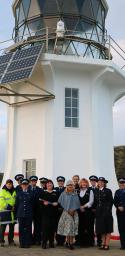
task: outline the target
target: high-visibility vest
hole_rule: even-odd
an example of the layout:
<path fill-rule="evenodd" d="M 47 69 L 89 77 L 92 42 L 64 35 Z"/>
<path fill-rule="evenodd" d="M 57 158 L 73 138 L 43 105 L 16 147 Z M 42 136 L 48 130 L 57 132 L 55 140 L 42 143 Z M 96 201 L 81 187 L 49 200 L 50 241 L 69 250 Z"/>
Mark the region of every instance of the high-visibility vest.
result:
<path fill-rule="evenodd" d="M 13 211 L 7 209 L 9 204 L 10 206 L 14 207 L 15 206 L 16 198 L 16 191 L 13 191 L 12 195 L 9 191 L 5 190 L 7 189 L 2 189 L 0 192 L 0 213 L 4 214 L 4 213 L 6 214 L 9 210 L 11 215 L 11 220 L 6 221 L 6 223 L 3 223 L 1 220 L 1 224 L 14 223 L 14 215 Z"/>

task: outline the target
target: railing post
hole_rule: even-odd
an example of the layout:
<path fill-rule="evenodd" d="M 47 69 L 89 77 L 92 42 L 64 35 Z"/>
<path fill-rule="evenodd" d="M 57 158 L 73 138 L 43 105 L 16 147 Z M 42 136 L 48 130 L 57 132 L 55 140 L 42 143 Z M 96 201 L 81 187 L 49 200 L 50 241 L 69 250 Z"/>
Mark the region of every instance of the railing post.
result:
<path fill-rule="evenodd" d="M 49 35 L 48 31 L 48 27 L 46 27 L 46 52 L 48 52 L 48 35 Z"/>
<path fill-rule="evenodd" d="M 109 34 L 109 61 L 111 58 L 111 38 Z"/>

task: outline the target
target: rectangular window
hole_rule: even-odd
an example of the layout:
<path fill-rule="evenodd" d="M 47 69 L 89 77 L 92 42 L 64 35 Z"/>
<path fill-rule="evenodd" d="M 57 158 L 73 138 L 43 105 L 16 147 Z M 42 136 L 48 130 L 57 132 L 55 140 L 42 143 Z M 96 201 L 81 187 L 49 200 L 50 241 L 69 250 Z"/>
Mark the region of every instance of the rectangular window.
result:
<path fill-rule="evenodd" d="M 29 160 L 24 160 L 23 162 L 25 173 L 26 178 L 28 178 L 33 175 L 36 175 L 36 159 L 27 159 Z"/>
<path fill-rule="evenodd" d="M 65 88 L 65 127 L 69 127 L 78 128 L 79 126 L 79 89 L 73 88 Z"/>

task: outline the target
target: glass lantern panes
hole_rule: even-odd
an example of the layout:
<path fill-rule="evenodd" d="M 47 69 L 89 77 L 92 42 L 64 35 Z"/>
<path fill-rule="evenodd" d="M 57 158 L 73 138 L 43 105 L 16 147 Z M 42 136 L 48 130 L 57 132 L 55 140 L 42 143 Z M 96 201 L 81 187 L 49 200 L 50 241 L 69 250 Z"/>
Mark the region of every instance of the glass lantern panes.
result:
<path fill-rule="evenodd" d="M 91 57 L 91 58 L 95 58 L 96 42 L 100 44 L 99 52 L 100 50 L 100 57 L 108 59 L 106 53 L 102 49 L 101 45 L 105 46 L 105 19 L 107 10 L 104 5 L 102 0 L 20 0 L 17 4 L 15 14 L 15 41 L 19 41 L 26 38 L 26 30 L 34 36 L 43 35 L 47 26 L 49 35 L 52 33 L 56 32 L 57 23 L 61 17 L 64 22 L 66 31 L 65 34 L 75 36 L 78 40 L 74 39 L 69 41 L 68 42 L 69 38 L 66 39 L 63 45 L 61 54 Z M 48 51 L 53 52 L 52 45 L 54 45 L 52 40 L 49 40 Z M 95 40 L 95 46 L 91 45 L 90 41 Z M 85 44 L 84 40 L 81 43 L 81 39 L 86 39 L 89 41 Z M 89 50 L 87 47 L 89 44 Z M 92 52 L 94 48 L 94 54 Z M 25 27 L 25 32 L 23 32 Z M 80 40 L 78 39 L 80 36 Z"/>

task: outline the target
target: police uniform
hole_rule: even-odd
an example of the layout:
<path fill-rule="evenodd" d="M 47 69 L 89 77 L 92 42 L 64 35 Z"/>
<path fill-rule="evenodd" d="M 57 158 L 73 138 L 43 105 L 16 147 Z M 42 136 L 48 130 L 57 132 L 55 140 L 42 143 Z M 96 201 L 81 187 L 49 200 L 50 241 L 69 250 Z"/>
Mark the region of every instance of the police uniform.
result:
<path fill-rule="evenodd" d="M 95 210 L 96 212 L 95 205 L 95 193 L 97 188 L 98 187 L 94 186 L 91 185 L 90 187 L 94 194 L 94 202 L 91 209 L 92 214 L 91 219 L 91 231 L 93 235 L 93 245 L 95 242 L 94 227 L 95 223 Z M 97 234 L 97 245 L 100 247 L 102 243 L 101 234 Z M 94 175 L 91 175 L 89 178 L 90 182 L 93 181 L 95 181 L 97 184 L 98 180 L 98 177 Z"/>
<path fill-rule="evenodd" d="M 14 226 L 16 221 L 15 216 L 15 211 L 14 211 L 16 196 L 16 192 L 13 186 L 12 185 L 12 189 L 8 189 L 5 184 L 4 186 L 0 192 L 0 242 L 1 246 L 4 246 L 4 235 L 6 228 L 7 225 L 9 225 L 8 242 L 11 245 L 15 245 L 14 240 Z M 9 179 L 9 180 L 6 181 L 6 185 L 8 183 L 12 183 L 13 185 L 13 181 Z"/>
<path fill-rule="evenodd" d="M 112 191 L 109 189 L 105 187 L 101 189 L 97 188 L 95 192 L 95 198 L 96 216 L 96 233 L 99 234 L 105 234 L 112 233 L 113 231 L 113 225 L 112 208 L 113 202 Z M 105 184 L 109 182 L 103 177 L 99 177 L 98 181 L 99 180 L 105 182 Z"/>
<path fill-rule="evenodd" d="M 57 245 L 62 246 L 64 244 L 65 240 L 65 236 L 62 236 L 58 234 L 56 234 L 56 237 Z M 57 193 L 57 197 L 59 198 L 61 194 L 65 189 L 64 185 L 63 187 L 57 186 L 59 187 L 55 187 L 56 193 Z M 58 223 L 60 218 L 63 211 L 63 209 L 59 204 L 58 211 L 57 222 L 57 226 L 58 228 Z M 65 178 L 63 176 L 59 176 L 56 178 L 57 182 L 61 182 L 59 181 L 65 182 Z"/>
<path fill-rule="evenodd" d="M 16 206 L 17 216 L 19 224 L 19 237 L 20 247 L 25 248 L 26 248 L 30 247 L 31 243 L 32 229 L 32 225 L 33 207 L 33 195 L 32 191 L 28 191 L 28 189 L 25 191 L 23 191 L 23 190 L 18 193 L 16 199 Z M 22 184 L 27 184 L 30 182 L 26 179 L 23 179 L 21 183 Z"/>
<path fill-rule="evenodd" d="M 114 197 L 114 204 L 116 208 L 116 211 L 118 226 L 119 233 L 120 235 L 121 249 L 125 249 L 125 189 L 120 189 L 116 190 Z M 121 178 L 120 180 L 119 178 L 119 184 L 124 184 L 125 182 L 125 178 Z M 117 207 L 122 207 L 124 208 L 123 211 L 119 211 L 121 210 Z"/>
<path fill-rule="evenodd" d="M 48 180 L 47 178 L 43 177 L 41 178 L 39 178 L 39 180 L 41 185 L 41 189 L 46 190 L 46 184 Z"/>
<path fill-rule="evenodd" d="M 58 197 L 58 199 L 61 194 L 65 189 L 65 188 L 63 185 L 62 187 L 59 186 L 54 188 L 56 190 Z M 63 176 L 59 176 L 56 178 L 57 182 L 61 182 L 59 181 L 65 182 L 65 178 Z"/>
<path fill-rule="evenodd" d="M 56 226 L 58 210 L 58 206 L 53 206 L 52 202 L 53 203 L 58 201 L 58 197 L 56 191 L 54 190 L 53 189 L 51 193 L 46 190 L 47 191 L 43 191 L 43 192 L 40 199 L 41 200 L 42 208 L 42 235 L 43 241 L 42 246 L 45 250 L 46 249 L 47 241 L 49 241 L 49 245 L 50 247 L 54 247 L 54 235 L 56 231 Z M 44 201 L 50 202 L 49 203 L 48 205 L 44 205 Z"/>
<path fill-rule="evenodd" d="M 15 179 L 16 181 L 21 183 L 21 182 L 24 177 L 24 175 L 22 174 L 17 174 L 15 177 Z M 21 191 L 22 189 L 20 184 L 16 186 L 16 191 L 17 193 Z"/>
<path fill-rule="evenodd" d="M 39 198 L 41 194 L 41 188 L 37 186 L 34 186 L 34 187 L 30 184 L 28 188 L 28 191 L 32 191 L 34 200 L 33 198 L 34 203 L 33 208 L 33 218 L 34 232 L 33 230 L 32 240 L 33 244 L 40 245 L 41 243 L 41 214 L 40 210 L 41 210 L 39 203 Z M 36 176 L 32 176 L 28 179 L 31 181 L 37 181 L 38 179 L 38 177 Z"/>

